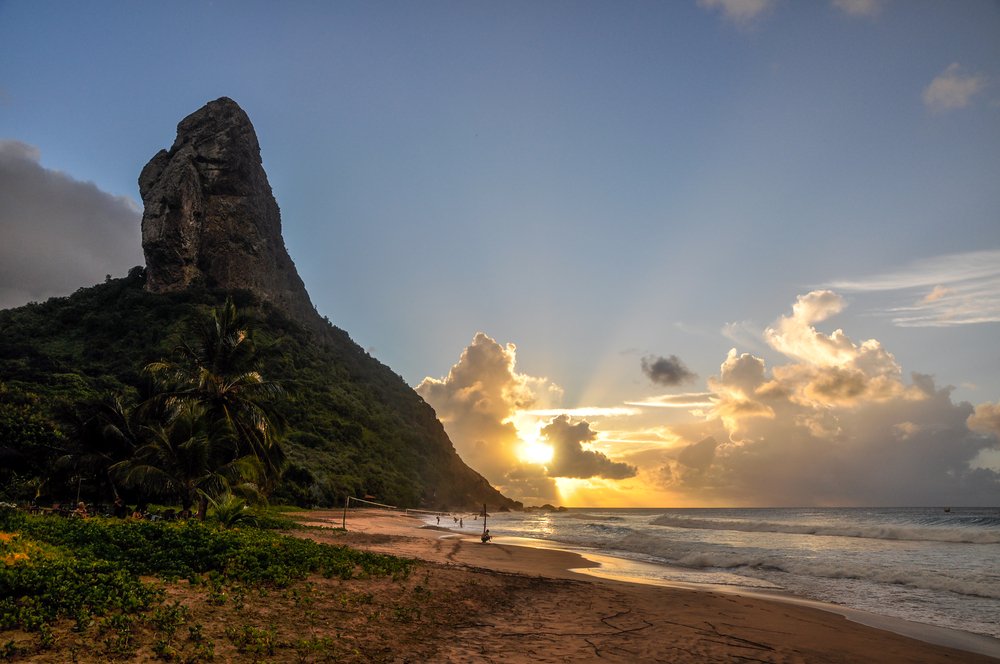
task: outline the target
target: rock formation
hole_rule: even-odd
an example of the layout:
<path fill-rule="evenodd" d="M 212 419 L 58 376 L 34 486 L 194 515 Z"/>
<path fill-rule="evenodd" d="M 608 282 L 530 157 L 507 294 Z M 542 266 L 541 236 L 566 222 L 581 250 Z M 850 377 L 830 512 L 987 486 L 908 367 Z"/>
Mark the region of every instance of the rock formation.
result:
<path fill-rule="evenodd" d="M 169 151 L 161 150 L 145 165 L 138 179 L 144 207 L 142 222 L 142 243 L 147 269 L 146 289 L 153 292 L 179 291 L 196 285 L 225 289 L 246 289 L 281 308 L 292 317 L 314 328 L 319 319 L 282 240 L 280 213 L 261 162 L 258 138 L 246 113 L 233 100 L 223 97 L 205 105 L 179 123 L 176 139 Z"/>

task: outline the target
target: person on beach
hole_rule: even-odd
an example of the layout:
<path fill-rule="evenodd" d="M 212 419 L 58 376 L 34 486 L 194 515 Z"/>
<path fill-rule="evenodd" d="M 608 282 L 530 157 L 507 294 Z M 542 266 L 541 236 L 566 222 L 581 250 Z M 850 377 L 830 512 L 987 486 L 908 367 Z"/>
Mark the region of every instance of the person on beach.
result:
<path fill-rule="evenodd" d="M 112 513 L 115 518 L 125 519 L 128 515 L 128 510 L 120 496 L 114 500 Z"/>
<path fill-rule="evenodd" d="M 459 520 L 459 524 L 460 528 L 465 527 L 463 526 L 464 518 L 460 518 Z"/>
<path fill-rule="evenodd" d="M 440 525 L 440 516 L 438 516 L 436 517 L 437 521 L 437 525 Z"/>
<path fill-rule="evenodd" d="M 486 543 L 492 540 L 492 536 L 487 528 L 482 535 L 481 538 L 482 543 Z"/>

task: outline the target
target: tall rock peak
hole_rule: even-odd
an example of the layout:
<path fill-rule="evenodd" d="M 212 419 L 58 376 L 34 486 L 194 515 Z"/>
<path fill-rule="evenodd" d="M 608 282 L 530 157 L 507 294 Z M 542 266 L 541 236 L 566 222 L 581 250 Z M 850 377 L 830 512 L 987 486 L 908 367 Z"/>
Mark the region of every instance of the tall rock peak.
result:
<path fill-rule="evenodd" d="M 276 305 L 294 318 L 313 327 L 319 319 L 283 242 L 279 209 L 262 165 L 258 138 L 248 116 L 235 101 L 225 97 L 212 101 L 179 122 L 176 139 L 170 149 L 158 151 L 139 175 L 139 187 L 144 206 L 142 222 L 142 243 L 147 269 L 146 289 L 153 292 L 178 291 L 197 285 L 228 289 L 245 289 Z"/>

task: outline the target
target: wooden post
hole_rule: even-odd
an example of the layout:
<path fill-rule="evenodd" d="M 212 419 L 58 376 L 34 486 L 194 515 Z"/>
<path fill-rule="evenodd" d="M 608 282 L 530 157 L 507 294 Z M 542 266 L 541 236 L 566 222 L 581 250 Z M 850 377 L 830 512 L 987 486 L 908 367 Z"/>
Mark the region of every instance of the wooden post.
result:
<path fill-rule="evenodd" d="M 342 527 L 346 531 L 346 517 L 347 509 L 349 504 L 350 496 L 345 496 L 345 505 L 343 514 Z"/>

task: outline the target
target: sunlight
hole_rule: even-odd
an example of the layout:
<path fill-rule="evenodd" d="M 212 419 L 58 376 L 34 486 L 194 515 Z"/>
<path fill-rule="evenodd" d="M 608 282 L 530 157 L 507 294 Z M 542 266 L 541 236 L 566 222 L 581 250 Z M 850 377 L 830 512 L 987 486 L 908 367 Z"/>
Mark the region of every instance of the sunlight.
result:
<path fill-rule="evenodd" d="M 530 440 L 522 443 L 518 449 L 518 456 L 521 461 L 528 463 L 543 465 L 551 461 L 554 453 L 551 445 L 539 442 L 538 440 Z"/>
<path fill-rule="evenodd" d="M 554 451 L 551 445 L 541 442 L 541 434 L 542 422 L 539 418 L 532 416 L 526 411 L 517 411 L 506 421 L 512 423 L 517 431 L 518 437 L 522 442 L 516 447 L 518 459 L 525 463 L 544 465 L 552 460 Z"/>

